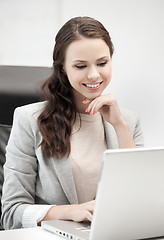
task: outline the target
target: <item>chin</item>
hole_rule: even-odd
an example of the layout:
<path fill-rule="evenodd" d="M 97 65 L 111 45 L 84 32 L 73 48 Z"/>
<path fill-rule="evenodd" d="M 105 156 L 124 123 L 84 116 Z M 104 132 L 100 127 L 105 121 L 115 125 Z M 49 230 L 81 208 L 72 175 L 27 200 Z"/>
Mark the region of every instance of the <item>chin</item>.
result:
<path fill-rule="evenodd" d="M 86 96 L 87 99 L 92 101 L 93 100 L 98 97 L 101 96 L 102 92 L 101 93 L 97 94 L 99 93 L 95 94 L 91 95 L 93 96 Z"/>

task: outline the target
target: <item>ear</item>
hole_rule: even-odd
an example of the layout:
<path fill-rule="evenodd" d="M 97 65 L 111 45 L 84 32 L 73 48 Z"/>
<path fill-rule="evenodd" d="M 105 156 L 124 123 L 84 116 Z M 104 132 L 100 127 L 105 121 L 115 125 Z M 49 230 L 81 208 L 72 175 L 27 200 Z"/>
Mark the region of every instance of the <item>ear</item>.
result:
<path fill-rule="evenodd" d="M 62 66 L 61 71 L 64 75 L 67 75 L 65 70 L 64 66 Z"/>
<path fill-rule="evenodd" d="M 65 72 L 64 65 L 63 67 L 62 65 L 61 70 L 64 74 Z"/>

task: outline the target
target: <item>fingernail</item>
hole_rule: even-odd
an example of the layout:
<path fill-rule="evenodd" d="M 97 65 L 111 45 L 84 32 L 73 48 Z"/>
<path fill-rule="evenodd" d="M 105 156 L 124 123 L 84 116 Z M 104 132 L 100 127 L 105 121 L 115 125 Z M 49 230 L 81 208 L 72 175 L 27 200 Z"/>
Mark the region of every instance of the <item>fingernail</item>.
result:
<path fill-rule="evenodd" d="M 85 111 L 85 112 L 89 112 L 89 111 L 88 107 Z"/>
<path fill-rule="evenodd" d="M 97 113 L 96 112 L 96 109 L 94 109 L 93 114 Z"/>
<path fill-rule="evenodd" d="M 84 100 L 83 102 L 82 100 L 82 103 L 86 103 L 87 101 L 88 100 Z"/>
<path fill-rule="evenodd" d="M 92 116 L 92 112 L 91 113 L 90 111 L 89 116 Z"/>

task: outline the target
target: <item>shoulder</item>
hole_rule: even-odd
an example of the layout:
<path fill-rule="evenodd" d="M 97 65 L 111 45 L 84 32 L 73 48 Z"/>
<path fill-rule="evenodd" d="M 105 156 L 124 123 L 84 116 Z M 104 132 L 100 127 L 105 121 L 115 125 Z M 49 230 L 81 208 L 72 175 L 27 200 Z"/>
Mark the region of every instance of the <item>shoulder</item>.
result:
<path fill-rule="evenodd" d="M 44 108 L 46 104 L 45 100 L 44 102 L 38 102 L 30 104 L 25 105 L 17 108 L 14 110 L 17 112 L 22 112 L 26 113 L 25 112 L 29 114 L 30 115 L 36 114 L 36 115 L 38 114 L 39 115 L 42 111 Z"/>
<path fill-rule="evenodd" d="M 45 100 L 44 102 L 39 102 L 26 105 L 16 108 L 14 112 L 14 117 L 17 116 L 22 117 L 24 119 L 28 118 L 29 119 L 37 119 L 39 115 L 40 115 L 44 108 L 46 104 Z"/>
<path fill-rule="evenodd" d="M 132 123 L 132 125 L 139 121 L 139 114 L 135 111 L 127 109 L 120 109 L 123 116 L 126 122 L 131 125 Z"/>
<path fill-rule="evenodd" d="M 120 109 L 121 112 L 125 121 L 126 121 L 129 127 L 130 132 L 132 136 L 137 147 L 143 147 L 144 145 L 144 141 L 142 129 L 141 125 L 140 120 L 139 114 L 135 111 L 126 109 Z M 109 123 L 105 121 L 104 120 L 104 124 L 106 135 L 108 146 L 110 148 L 118 148 L 118 142 L 117 138 L 116 133 L 112 125 Z"/>
<path fill-rule="evenodd" d="M 21 143 L 21 141 L 26 142 L 26 144 L 27 146 L 31 144 L 34 140 L 37 147 L 41 140 L 41 135 L 39 130 L 38 127 L 38 120 L 37 122 L 38 117 L 44 109 L 46 102 L 36 102 L 38 103 L 34 103 L 22 106 L 15 109 L 14 113 L 12 126 L 9 143 L 13 143 L 9 145 L 12 146 L 15 141 L 19 142 L 20 145 Z"/>
<path fill-rule="evenodd" d="M 139 121 L 139 114 L 135 111 L 123 108 L 120 109 L 122 115 L 124 119 L 127 123 L 130 129 L 133 131 L 138 123 L 139 123 L 140 119 Z M 113 129 L 113 126 L 109 123 L 104 120 L 105 126 L 106 124 L 109 128 Z"/>
<path fill-rule="evenodd" d="M 43 110 L 46 104 L 46 102 L 36 102 L 38 103 L 34 103 L 22 106 L 15 109 L 13 119 L 13 124 L 12 128 L 17 129 L 25 129 L 30 132 L 31 130 L 36 134 L 37 131 L 38 133 L 38 127 L 37 120 L 39 116 Z"/>
<path fill-rule="evenodd" d="M 139 114 L 135 111 L 127 109 L 121 108 L 120 110 L 122 115 L 124 119 L 127 123 L 131 132 L 131 133 L 135 133 L 134 132 L 136 128 L 136 127 L 140 125 L 140 121 Z M 105 121 L 104 120 L 105 126 L 107 126 L 110 130 L 114 131 L 114 130 L 113 126 L 109 123 Z"/>

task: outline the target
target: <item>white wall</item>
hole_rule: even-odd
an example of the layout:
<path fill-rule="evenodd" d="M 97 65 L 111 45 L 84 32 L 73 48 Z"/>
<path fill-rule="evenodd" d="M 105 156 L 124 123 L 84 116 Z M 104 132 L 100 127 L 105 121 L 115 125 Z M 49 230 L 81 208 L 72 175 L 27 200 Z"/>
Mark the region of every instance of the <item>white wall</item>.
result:
<path fill-rule="evenodd" d="M 88 0 L 79 1 L 73 0 L 62 0 L 62 23 L 74 16 L 83 15 L 88 15 L 96 18 L 103 23 L 110 33 L 115 47 L 115 53 L 113 57 L 113 72 L 112 81 L 107 90 L 115 93 L 121 107 L 132 109 L 138 112 L 142 122 L 145 138 L 145 146 L 164 146 L 164 78 L 164 5 L 164 0 L 100 0 L 102 1 Z"/>
<path fill-rule="evenodd" d="M 54 42 L 54 36 L 59 28 L 67 20 L 75 16 L 82 16 L 87 15 L 96 18 L 101 21 L 110 32 L 115 48 L 115 52 L 113 58 L 113 72 L 112 81 L 107 90 L 115 93 L 119 102 L 120 106 L 135 110 L 139 113 L 142 122 L 145 138 L 145 146 L 164 146 L 164 110 L 163 106 L 164 102 L 163 92 L 164 84 L 164 72 L 163 68 L 164 64 L 164 0 L 158 0 L 85 0 L 81 1 L 75 0 L 13 0 L 0 0 L 0 26 L 1 30 L 0 59 L 0 64 L 48 66 L 52 65 L 52 53 Z"/>
<path fill-rule="evenodd" d="M 60 1 L 58 0 L 0 0 L 0 65 L 9 65 L 50 66 L 52 65 L 52 50 L 54 45 L 57 28 L 60 21 Z"/>

